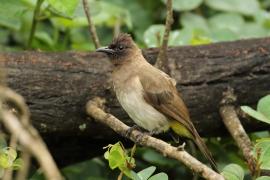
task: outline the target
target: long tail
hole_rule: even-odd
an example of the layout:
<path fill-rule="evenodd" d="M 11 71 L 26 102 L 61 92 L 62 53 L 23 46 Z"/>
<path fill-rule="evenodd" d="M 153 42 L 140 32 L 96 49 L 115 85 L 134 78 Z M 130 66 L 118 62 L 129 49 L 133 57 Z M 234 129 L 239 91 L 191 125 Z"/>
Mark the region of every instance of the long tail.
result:
<path fill-rule="evenodd" d="M 208 149 L 205 143 L 201 137 L 200 138 L 199 134 L 196 134 L 195 138 L 194 136 L 194 141 L 198 147 L 205 157 L 206 158 L 207 158 L 210 163 L 211 166 L 213 170 L 214 170 L 219 173 L 219 171 L 215 162 L 210 151 Z"/>

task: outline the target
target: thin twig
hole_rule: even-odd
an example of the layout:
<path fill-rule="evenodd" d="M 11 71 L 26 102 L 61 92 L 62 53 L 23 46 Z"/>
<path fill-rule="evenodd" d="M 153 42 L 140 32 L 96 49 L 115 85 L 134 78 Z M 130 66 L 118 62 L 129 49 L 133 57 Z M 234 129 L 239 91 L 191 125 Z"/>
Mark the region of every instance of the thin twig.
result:
<path fill-rule="evenodd" d="M 115 22 L 114 29 L 114 37 L 116 37 L 120 34 L 121 30 L 121 21 L 120 17 L 117 17 L 116 24 Z"/>
<path fill-rule="evenodd" d="M 18 137 L 18 142 L 32 154 L 37 160 L 41 166 L 47 179 L 54 180 L 61 180 L 62 178 L 61 174 L 41 137 L 33 126 L 29 124 L 26 126 L 24 122 L 30 122 L 27 120 L 23 120 L 25 118 L 29 118 L 29 111 L 22 97 L 10 89 L 5 87 L 0 87 L 0 119 L 8 131 L 12 134 Z M 19 118 L 15 115 L 9 111 L 6 110 L 1 107 L 2 103 L 6 101 L 13 102 L 17 109 L 19 113 Z M 18 118 L 22 119 L 21 122 Z"/>
<path fill-rule="evenodd" d="M 244 129 L 237 115 L 234 104 L 236 100 L 236 96 L 234 95 L 233 91 L 230 87 L 225 93 L 224 91 L 224 96 L 221 102 L 221 106 L 219 111 L 223 121 L 228 130 L 233 138 L 236 142 L 240 150 L 242 150 L 243 155 L 247 162 L 249 168 L 253 176 L 256 170 L 256 161 L 252 154 L 253 154 L 252 151 L 253 147 L 250 139 Z"/>
<path fill-rule="evenodd" d="M 183 150 L 179 151 L 178 147 L 174 147 L 167 143 L 161 140 L 148 135 L 141 132 L 137 130 L 133 130 L 130 134 L 128 138 L 133 141 L 143 146 L 150 147 L 158 151 L 164 155 L 177 160 L 183 163 L 193 171 L 199 173 L 203 177 L 207 179 L 214 180 L 224 180 L 223 176 L 222 176 L 211 169 L 190 155 L 190 154 Z M 112 115 L 105 112 L 100 108 L 104 102 L 104 100 L 100 98 L 96 98 L 88 102 L 86 106 L 86 110 L 88 114 L 99 122 L 105 124 L 111 128 L 120 135 L 125 136 L 128 134 L 128 130 L 130 127 L 126 125 L 118 119 Z"/>
<path fill-rule="evenodd" d="M 36 30 L 36 26 L 37 24 L 40 11 L 41 6 L 44 0 L 38 0 L 34 11 L 32 22 L 31 30 L 30 32 L 28 41 L 27 46 L 28 49 L 32 47 L 31 46 L 34 36 Z"/>
<path fill-rule="evenodd" d="M 158 55 L 157 60 L 155 64 L 156 67 L 168 73 L 169 73 L 168 63 L 168 59 L 167 52 L 169 37 L 171 28 L 171 24 L 172 26 L 174 20 L 173 19 L 173 13 L 172 4 L 172 0 L 167 0 L 166 6 L 167 6 L 166 22 L 165 27 L 165 31 L 163 37 L 162 46 L 161 44 L 160 50 Z"/>
<path fill-rule="evenodd" d="M 123 176 L 123 171 L 121 171 L 117 178 L 117 180 L 122 180 Z"/>
<path fill-rule="evenodd" d="M 4 86 L 5 84 L 6 74 L 2 66 L 2 64 L 0 64 L 0 87 L 1 85 Z"/>
<path fill-rule="evenodd" d="M 23 152 L 21 156 L 21 157 L 23 161 L 23 165 L 17 173 L 16 176 L 16 180 L 26 180 L 27 178 L 30 165 L 31 155 L 27 150 L 26 148 L 23 148 Z"/>
<path fill-rule="evenodd" d="M 92 21 L 91 17 L 90 10 L 88 2 L 88 0 L 82 0 L 83 2 L 83 6 L 85 14 L 87 18 L 89 27 L 89 31 L 91 35 L 93 41 L 96 49 L 100 47 L 101 46 L 100 43 L 96 30 L 96 29 Z"/>
<path fill-rule="evenodd" d="M 29 111 L 27 108 L 21 108 L 25 106 L 26 106 L 24 101 L 22 97 L 18 95 L 6 88 L 4 91 L 6 91 L 5 92 L 2 97 L 3 100 L 17 106 L 18 107 L 10 107 L 13 108 L 11 112 L 8 108 L 8 110 L 15 115 L 18 115 L 20 118 L 22 125 L 27 129 L 30 124 Z M 21 157 L 23 161 L 23 165 L 19 170 L 16 175 L 16 179 L 19 180 L 23 180 L 27 179 L 28 172 L 30 164 L 30 160 L 31 156 L 28 150 L 24 147 L 22 147 L 21 156 Z M 11 137 L 14 137 L 14 134 L 11 134 Z M 14 148 L 15 149 L 16 149 L 15 145 Z M 10 145 L 11 147 L 13 146 L 11 145 Z M 17 138 L 16 141 L 17 143 Z"/>

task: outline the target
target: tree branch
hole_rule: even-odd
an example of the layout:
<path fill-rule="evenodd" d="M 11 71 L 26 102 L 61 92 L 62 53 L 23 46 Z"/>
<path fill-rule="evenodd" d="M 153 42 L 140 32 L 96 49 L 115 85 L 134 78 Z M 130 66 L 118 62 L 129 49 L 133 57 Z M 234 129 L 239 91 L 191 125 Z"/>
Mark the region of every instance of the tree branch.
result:
<path fill-rule="evenodd" d="M 31 45 L 35 34 L 37 22 L 38 22 L 38 18 L 40 11 L 41 6 L 44 0 L 37 0 L 37 4 L 36 4 L 33 16 L 31 30 L 30 32 L 28 41 L 27 46 L 28 49 L 31 48 Z"/>
<path fill-rule="evenodd" d="M 83 6 L 85 14 L 87 18 L 89 27 L 89 31 L 91 35 L 93 41 L 96 49 L 100 47 L 101 46 L 100 43 L 96 30 L 96 29 L 92 21 L 91 17 L 90 10 L 88 2 L 88 0 L 82 0 L 83 2 Z"/>
<path fill-rule="evenodd" d="M 252 151 L 253 147 L 251 141 L 245 131 L 239 119 L 235 110 L 235 106 L 232 104 L 236 102 L 236 97 L 233 92 L 233 91 L 230 87 L 225 93 L 224 91 L 224 96 L 221 102 L 220 113 L 220 114 L 225 125 L 233 138 L 236 142 L 239 148 L 242 152 L 250 170 L 253 175 L 255 174 L 256 168 L 256 161 L 252 154 L 253 154 Z"/>
<path fill-rule="evenodd" d="M 167 52 L 169 37 L 171 28 L 171 24 L 172 26 L 174 20 L 173 19 L 173 13 L 172 4 L 172 0 L 167 0 L 166 6 L 167 8 L 166 20 L 165 27 L 165 32 L 164 32 L 162 44 L 158 55 L 157 60 L 155 64 L 156 67 L 168 73 L 169 73 L 168 63 L 168 59 Z"/>
<path fill-rule="evenodd" d="M 45 144 L 40 136 L 36 130 L 29 124 L 25 124 L 25 122 L 29 122 L 29 116 L 29 112 L 25 103 L 22 97 L 17 94 L 10 89 L 4 87 L 0 87 L 0 119 L 7 130 L 14 136 L 18 138 L 19 143 L 30 152 L 32 153 L 37 160 L 41 166 L 47 179 L 54 180 L 61 180 L 62 178 L 61 174 L 56 165 Z M 18 114 L 15 115 L 1 106 L 5 103 L 12 103 L 15 107 Z M 21 119 L 21 123 L 20 120 L 18 120 Z"/>
<path fill-rule="evenodd" d="M 139 131 L 135 130 L 130 133 L 128 138 L 133 141 L 143 146 L 150 147 L 158 151 L 165 156 L 178 160 L 184 164 L 193 171 L 199 174 L 206 179 L 213 180 L 225 180 L 222 176 L 211 169 L 190 155 L 190 154 L 183 150 L 178 151 L 178 148 L 174 147 L 167 143 L 161 140 L 142 133 Z M 103 108 L 104 100 L 100 98 L 96 98 L 93 100 L 91 100 L 87 103 L 86 108 L 88 115 L 92 117 L 98 121 L 110 127 L 116 132 L 121 135 L 125 137 L 130 127 L 121 122 L 121 121 L 112 115 L 104 112 L 101 108 Z M 137 137 L 141 137 L 139 142 L 137 141 Z"/>

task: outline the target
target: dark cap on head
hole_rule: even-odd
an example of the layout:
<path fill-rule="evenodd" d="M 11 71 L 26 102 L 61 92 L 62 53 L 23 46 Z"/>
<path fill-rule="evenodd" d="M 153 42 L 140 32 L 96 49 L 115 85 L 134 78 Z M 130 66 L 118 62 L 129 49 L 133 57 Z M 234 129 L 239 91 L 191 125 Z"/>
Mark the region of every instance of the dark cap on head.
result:
<path fill-rule="evenodd" d="M 99 48 L 95 51 L 106 53 L 109 57 L 111 59 L 121 59 L 125 58 L 129 56 L 133 53 L 138 49 L 132 38 L 129 34 L 125 33 L 122 33 L 115 37 L 110 45 L 106 47 Z"/>
<path fill-rule="evenodd" d="M 111 44 L 111 45 L 115 45 L 115 46 L 119 45 L 123 45 L 130 46 L 134 44 L 133 40 L 130 34 L 125 33 L 121 33 L 116 37 L 114 38 Z"/>

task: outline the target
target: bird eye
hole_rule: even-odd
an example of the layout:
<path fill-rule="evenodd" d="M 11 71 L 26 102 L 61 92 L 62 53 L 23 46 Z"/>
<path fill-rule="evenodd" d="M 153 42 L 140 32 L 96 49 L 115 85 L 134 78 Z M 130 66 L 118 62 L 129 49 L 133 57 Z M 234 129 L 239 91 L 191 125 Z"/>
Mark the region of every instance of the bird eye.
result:
<path fill-rule="evenodd" d="M 124 48 L 121 44 L 118 48 L 119 50 L 123 50 Z"/>

